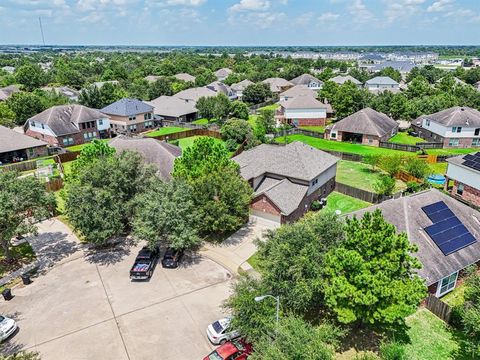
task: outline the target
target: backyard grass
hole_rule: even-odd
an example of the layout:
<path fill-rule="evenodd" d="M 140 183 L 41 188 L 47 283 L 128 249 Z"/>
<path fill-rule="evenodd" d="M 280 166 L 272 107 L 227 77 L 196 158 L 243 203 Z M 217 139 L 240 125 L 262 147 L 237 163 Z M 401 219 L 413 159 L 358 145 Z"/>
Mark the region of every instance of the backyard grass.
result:
<path fill-rule="evenodd" d="M 464 295 L 465 293 L 465 288 L 466 288 L 464 283 L 461 283 L 463 284 L 457 286 L 454 290 L 450 292 L 441 298 L 441 300 L 448 304 L 448 305 L 452 307 L 463 304 L 465 301 Z"/>
<path fill-rule="evenodd" d="M 437 162 L 439 163 L 429 164 L 429 166 L 432 170 L 432 174 L 445 174 L 447 170 L 448 164 L 447 162 Z"/>
<path fill-rule="evenodd" d="M 258 109 L 259 112 L 263 110 L 276 110 L 280 105 L 277 103 L 274 104 L 265 106 Z"/>
<path fill-rule="evenodd" d="M 0 277 L 2 277 L 9 273 L 18 269 L 22 267 L 22 266 L 31 262 L 36 258 L 35 254 L 32 248 L 28 242 L 24 242 L 20 244 L 11 248 L 13 259 L 7 263 L 2 249 L 0 249 Z"/>
<path fill-rule="evenodd" d="M 425 142 L 425 140 L 421 138 L 409 135 L 408 133 L 404 132 L 398 132 L 394 137 L 390 138 L 389 142 L 393 143 L 397 143 L 409 145 L 414 145 L 419 142 Z"/>
<path fill-rule="evenodd" d="M 306 130 L 314 132 L 323 133 L 325 132 L 325 126 L 300 126 L 300 128 Z"/>
<path fill-rule="evenodd" d="M 257 122 L 258 115 L 251 115 L 253 114 L 249 115 L 249 116 L 248 120 L 247 120 L 250 125 L 251 125 L 252 129 L 255 129 L 257 125 L 256 120 Z"/>
<path fill-rule="evenodd" d="M 326 212 L 340 210 L 342 214 L 346 214 L 369 206 L 372 204 L 362 200 L 351 197 L 347 195 L 342 194 L 338 192 L 334 191 L 327 198 L 327 206 L 322 209 L 321 212 Z"/>
<path fill-rule="evenodd" d="M 194 141 L 199 138 L 204 137 L 202 136 L 191 136 L 193 137 L 189 137 L 181 139 L 178 140 L 178 146 L 183 150 L 193 145 Z M 214 138 L 215 141 L 219 143 L 225 143 L 220 139 Z"/>
<path fill-rule="evenodd" d="M 256 271 L 259 271 L 259 259 L 258 254 L 256 251 L 251 257 L 247 259 L 247 263 L 253 267 Z"/>
<path fill-rule="evenodd" d="M 459 155 L 471 153 L 476 151 L 480 151 L 480 148 L 446 148 L 442 149 L 428 149 L 425 151 L 429 154 L 436 155 Z"/>
<path fill-rule="evenodd" d="M 85 143 L 83 144 L 77 145 L 66 147 L 67 150 L 73 152 L 77 151 L 81 151 L 85 146 L 89 144 L 90 143 Z M 111 140 L 109 139 L 100 139 L 101 141 L 108 142 Z"/>
<path fill-rule="evenodd" d="M 338 162 L 337 167 L 336 181 L 348 185 L 368 191 L 375 192 L 372 185 L 379 179 L 383 172 L 377 167 L 374 172 L 371 167 L 372 166 L 359 162 L 346 161 L 342 160 Z M 400 191 L 406 189 L 406 184 L 400 180 L 396 180 L 396 187 L 395 191 Z"/>
<path fill-rule="evenodd" d="M 192 122 L 193 124 L 202 125 L 207 125 L 209 124 L 209 120 L 205 118 L 201 118 L 203 119 L 199 119 Z"/>
<path fill-rule="evenodd" d="M 148 137 L 152 137 L 164 135 L 167 135 L 179 132 L 186 131 L 187 129 L 179 127 L 170 126 L 168 127 L 163 127 L 151 132 L 147 133 L 146 136 Z"/>
<path fill-rule="evenodd" d="M 403 155 L 412 156 L 416 154 L 414 153 L 370 146 L 328 140 L 316 138 L 304 135 L 289 135 L 287 138 L 287 142 L 299 141 L 321 150 L 325 150 L 349 153 L 361 155 L 368 155 L 372 154 L 383 155 Z M 283 136 L 276 139 L 277 143 L 284 143 L 284 138 Z"/>

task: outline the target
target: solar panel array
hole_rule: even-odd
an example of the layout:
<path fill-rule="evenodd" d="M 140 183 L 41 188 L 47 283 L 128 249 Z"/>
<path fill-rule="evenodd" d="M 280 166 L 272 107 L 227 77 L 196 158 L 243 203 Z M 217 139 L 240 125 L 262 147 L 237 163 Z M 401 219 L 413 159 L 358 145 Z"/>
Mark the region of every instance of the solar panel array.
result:
<path fill-rule="evenodd" d="M 480 171 L 480 152 L 478 152 L 474 154 L 469 154 L 464 156 L 463 159 L 464 160 L 462 164 L 473 169 L 478 170 Z"/>
<path fill-rule="evenodd" d="M 443 253 L 445 255 L 451 254 L 476 242 L 475 238 L 443 201 L 437 202 L 421 208 L 433 223 L 433 224 L 424 229 Z"/>

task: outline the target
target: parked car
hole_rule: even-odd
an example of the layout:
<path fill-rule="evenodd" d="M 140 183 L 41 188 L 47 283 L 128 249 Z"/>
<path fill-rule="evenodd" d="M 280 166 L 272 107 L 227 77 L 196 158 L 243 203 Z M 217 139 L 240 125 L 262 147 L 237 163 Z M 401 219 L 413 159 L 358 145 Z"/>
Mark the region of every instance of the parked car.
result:
<path fill-rule="evenodd" d="M 5 316 L 0 315 L 0 342 L 1 342 L 9 338 L 17 329 L 17 325 L 15 321 Z"/>
<path fill-rule="evenodd" d="M 167 248 L 167 249 L 162 259 L 162 267 L 167 268 L 177 268 L 181 259 L 183 256 L 183 251 L 181 250 L 175 250 L 171 248 Z"/>
<path fill-rule="evenodd" d="M 218 320 L 207 326 L 207 336 L 211 343 L 217 345 L 219 344 L 222 345 L 226 342 L 240 336 L 239 332 L 230 328 L 231 318 L 227 317 Z"/>
<path fill-rule="evenodd" d="M 246 342 L 242 339 L 229 341 L 219 347 L 203 359 L 205 360 L 246 360 L 252 354 L 253 350 L 252 345 Z"/>
<path fill-rule="evenodd" d="M 159 258 L 159 251 L 158 247 L 151 249 L 147 247 L 143 247 L 140 251 L 136 258 L 134 263 L 130 271 L 130 279 L 135 280 L 145 280 L 151 278 Z"/>

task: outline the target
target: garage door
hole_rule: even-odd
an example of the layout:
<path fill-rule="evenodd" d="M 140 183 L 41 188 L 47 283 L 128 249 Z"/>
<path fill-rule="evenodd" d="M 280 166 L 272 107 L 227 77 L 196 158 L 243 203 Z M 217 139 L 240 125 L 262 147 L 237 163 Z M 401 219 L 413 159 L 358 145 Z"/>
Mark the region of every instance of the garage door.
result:
<path fill-rule="evenodd" d="M 269 213 L 261 210 L 253 209 L 252 211 L 252 215 L 255 216 L 266 219 L 270 221 L 276 222 L 279 223 L 281 222 L 281 216 L 279 215 Z"/>

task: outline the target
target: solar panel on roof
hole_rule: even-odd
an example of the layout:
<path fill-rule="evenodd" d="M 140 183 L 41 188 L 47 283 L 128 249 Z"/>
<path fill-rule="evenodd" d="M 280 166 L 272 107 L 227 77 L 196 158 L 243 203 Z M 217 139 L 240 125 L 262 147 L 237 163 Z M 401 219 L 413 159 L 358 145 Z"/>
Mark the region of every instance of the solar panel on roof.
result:
<path fill-rule="evenodd" d="M 422 209 L 432 222 L 433 224 L 425 228 L 424 229 L 430 237 L 439 248 L 444 255 L 449 255 L 459 250 L 476 242 L 476 239 L 448 207 L 444 202 L 441 201 L 422 207 Z"/>
<path fill-rule="evenodd" d="M 476 157 L 472 154 L 469 154 L 465 155 L 463 159 L 465 160 L 469 160 L 473 161 L 471 160 L 475 161 Z"/>
<path fill-rule="evenodd" d="M 480 170 L 480 152 L 478 152 L 474 154 L 468 154 L 463 157 L 464 160 L 462 164 L 470 168 L 472 168 L 476 170 Z"/>
<path fill-rule="evenodd" d="M 480 170 L 480 163 L 475 163 L 477 164 L 473 166 L 474 169 L 479 170 Z"/>

